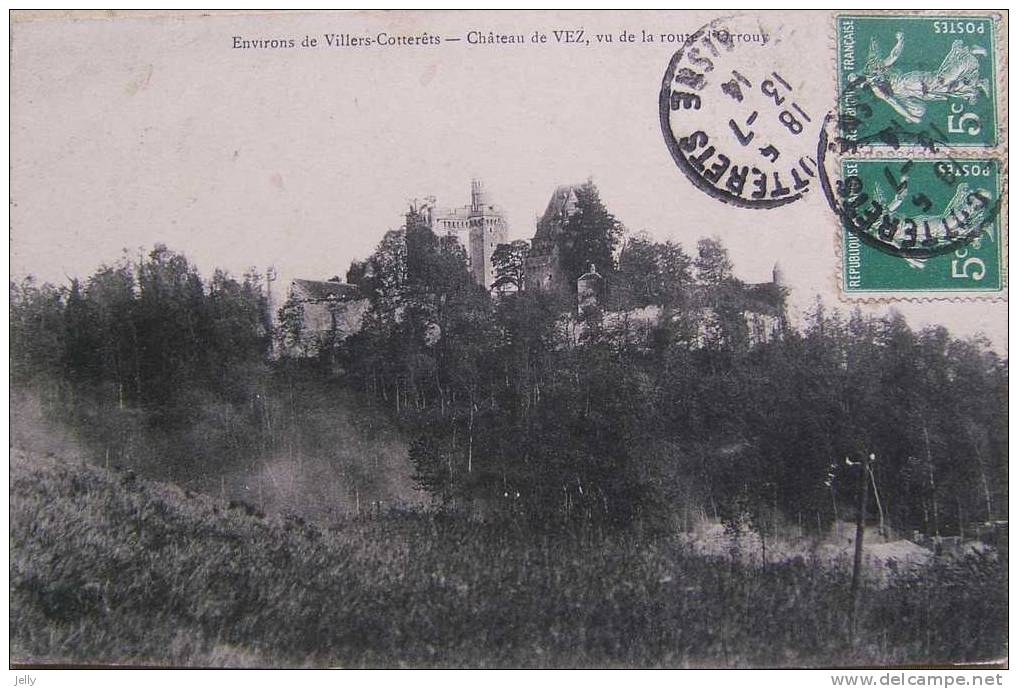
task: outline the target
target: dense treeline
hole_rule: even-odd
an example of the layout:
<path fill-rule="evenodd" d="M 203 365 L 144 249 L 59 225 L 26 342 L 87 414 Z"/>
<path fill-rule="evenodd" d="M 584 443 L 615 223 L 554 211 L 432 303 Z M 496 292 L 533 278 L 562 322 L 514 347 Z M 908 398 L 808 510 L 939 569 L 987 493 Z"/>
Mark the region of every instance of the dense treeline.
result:
<path fill-rule="evenodd" d="M 249 271 L 240 281 L 217 269 L 210 280 L 204 281 L 187 259 L 159 244 L 145 257 L 104 266 L 83 282 L 76 279 L 61 289 L 29 278 L 11 286 L 12 382 L 17 385 L 33 384 L 45 397 L 51 412 L 72 423 L 112 463 L 139 466 L 148 454 L 164 457 L 186 469 L 208 470 L 210 462 L 229 463 L 264 449 L 264 390 L 271 333 L 261 275 Z M 173 467 L 158 467 L 163 475 L 177 475 Z"/>
<path fill-rule="evenodd" d="M 363 331 L 342 344 L 342 361 L 355 384 L 384 404 L 412 431 L 411 457 L 420 483 L 444 503 L 549 524 L 580 521 L 622 524 L 634 521 L 657 523 L 696 511 L 765 533 L 786 521 L 821 531 L 855 504 L 860 470 L 844 461 L 874 453 L 872 517 L 887 526 L 936 534 L 959 533 L 974 522 L 1006 517 L 1006 364 L 982 339 L 957 340 L 940 326 L 913 332 L 898 313 L 876 318 L 827 311 L 819 301 L 798 329 L 779 321 L 777 338 L 752 340 L 745 315 L 746 286 L 735 280 L 725 247 L 716 239 L 701 240 L 694 259 L 673 243 L 657 244 L 637 236 L 620 248 L 616 222 L 594 193 L 581 197 L 579 217 L 603 223 L 586 257 L 599 256 L 610 287 L 603 300 L 611 314 L 593 308 L 575 317 L 575 296 L 512 290 L 493 301 L 471 281 L 458 246 L 435 238 L 421 214 L 411 209 L 404 230 L 389 233 L 368 262 L 353 266 L 372 302 Z M 511 278 L 518 266 L 521 247 L 507 246 L 501 252 Z M 659 307 L 651 321 L 628 317 L 646 305 Z M 573 273 L 587 261 L 570 253 Z M 565 240 L 580 247 L 566 225 Z M 620 257 L 605 265 L 604 255 Z"/>
<path fill-rule="evenodd" d="M 576 523 L 661 525 L 699 513 L 768 533 L 785 521 L 820 530 L 853 512 L 859 476 L 844 460 L 875 454 L 871 517 L 901 531 L 949 534 L 1007 515 L 1007 364 L 980 339 L 958 340 L 938 326 L 914 332 L 898 314 L 875 318 L 826 310 L 820 302 L 796 328 L 779 320 L 777 338 L 753 339 L 744 313 L 749 288 L 734 278 L 727 251 L 717 239 L 704 239 L 691 257 L 679 245 L 624 235 L 591 186 L 580 197 L 580 212 L 565 225 L 563 253 L 573 273 L 597 259 L 608 286 L 599 307 L 576 314 L 575 295 L 511 290 L 494 299 L 471 279 L 460 245 L 432 233 L 423 214 L 411 208 L 405 228 L 387 233 L 372 256 L 347 273 L 371 299 L 361 332 L 321 352 L 320 366 L 340 366 L 348 383 L 385 408 L 411 438 L 409 454 L 419 485 L 449 508 L 548 526 Z M 152 448 L 139 447 L 136 435 L 147 428 L 163 432 L 166 461 L 204 465 L 300 444 L 300 395 L 294 395 L 292 371 L 303 362 L 271 358 L 272 335 L 261 277 L 251 272 L 239 281 L 220 271 L 204 281 L 185 258 L 159 245 L 146 259 L 103 267 L 87 280 L 59 288 L 28 280 L 11 286 L 12 381 L 43 385 L 115 461 Z M 518 287 L 524 245 L 502 250 L 508 282 Z M 315 451 L 339 453 L 342 440 L 325 442 L 318 424 Z M 281 435 L 284 418 L 290 418 L 290 436 Z"/>
<path fill-rule="evenodd" d="M 405 443 L 392 423 L 314 362 L 272 359 L 273 337 L 264 278 L 251 269 L 238 279 L 218 269 L 208 280 L 183 256 L 158 245 L 147 255 L 99 268 L 90 278 L 58 287 L 29 278 L 11 286 L 12 384 L 32 394 L 12 396 L 12 405 L 41 401 L 50 418 L 65 423 L 97 462 L 171 480 L 192 489 L 256 503 L 263 509 L 281 509 L 311 517 L 350 513 L 381 499 L 388 505 L 415 499 L 405 459 Z"/>
<path fill-rule="evenodd" d="M 66 288 L 37 284 L 33 277 L 11 286 L 12 377 L 19 382 L 40 373 L 56 374 L 69 383 L 102 387 L 121 405 L 176 412 L 186 417 L 193 393 L 212 391 L 227 398 L 240 392 L 234 386 L 240 367 L 265 362 L 271 334 L 261 276 L 249 271 L 240 282 L 218 269 L 207 284 L 185 257 L 159 245 L 143 260 L 134 263 L 124 260 L 112 266 L 103 266 L 84 283 L 74 278 Z"/>

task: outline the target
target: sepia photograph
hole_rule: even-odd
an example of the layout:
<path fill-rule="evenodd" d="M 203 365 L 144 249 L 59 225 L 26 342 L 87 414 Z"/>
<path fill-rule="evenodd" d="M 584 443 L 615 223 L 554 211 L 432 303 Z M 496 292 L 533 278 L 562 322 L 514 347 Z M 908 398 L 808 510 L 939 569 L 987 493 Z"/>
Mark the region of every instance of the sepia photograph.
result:
<path fill-rule="evenodd" d="M 9 662 L 15 687 L 55 668 L 395 669 L 822 669 L 819 686 L 866 684 L 860 670 L 952 670 L 971 686 L 998 685 L 1008 664 L 1008 11 L 948 11 L 14 11 L 10 13 L 9 550 Z"/>

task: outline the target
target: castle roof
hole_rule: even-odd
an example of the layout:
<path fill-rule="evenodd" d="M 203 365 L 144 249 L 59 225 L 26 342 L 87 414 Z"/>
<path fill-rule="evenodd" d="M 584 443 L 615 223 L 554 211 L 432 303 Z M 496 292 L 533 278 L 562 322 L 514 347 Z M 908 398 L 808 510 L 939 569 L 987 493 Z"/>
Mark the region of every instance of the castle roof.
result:
<path fill-rule="evenodd" d="M 575 202 L 575 192 L 581 185 L 577 184 L 559 185 L 553 193 L 545 211 L 537 223 L 537 231 L 534 238 L 535 242 L 542 239 L 554 239 L 565 220 L 573 209 L 572 206 Z"/>
<path fill-rule="evenodd" d="M 350 301 L 365 298 L 358 286 L 340 282 L 299 279 L 293 279 L 291 288 L 301 291 L 304 301 Z"/>

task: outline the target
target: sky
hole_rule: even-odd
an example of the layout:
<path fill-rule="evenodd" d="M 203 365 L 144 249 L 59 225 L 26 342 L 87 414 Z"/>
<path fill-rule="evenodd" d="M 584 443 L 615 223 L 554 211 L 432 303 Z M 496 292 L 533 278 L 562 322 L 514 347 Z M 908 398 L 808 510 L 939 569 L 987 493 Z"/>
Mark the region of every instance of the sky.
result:
<path fill-rule="evenodd" d="M 440 205 L 468 204 L 471 178 L 480 178 L 508 217 L 510 238 L 530 238 L 555 185 L 594 179 L 608 208 L 631 230 L 681 242 L 691 253 L 699 236 L 718 235 L 727 245 L 739 277 L 750 282 L 766 281 L 779 261 L 792 287 L 793 308 L 800 314 L 819 293 L 830 305 L 839 305 L 836 219 L 819 193 L 777 210 L 740 209 L 720 203 L 696 189 L 670 159 L 658 123 L 657 100 L 662 74 L 676 44 L 475 46 L 462 41 L 439 46 L 241 50 L 232 48 L 234 35 L 247 39 L 315 36 L 323 42 L 325 33 L 464 36 L 469 29 L 523 34 L 584 25 L 588 35 L 621 31 L 692 32 L 711 18 L 703 14 L 575 15 L 361 13 L 261 17 L 219 16 L 21 22 L 12 27 L 12 278 L 32 274 L 53 283 L 87 275 L 127 250 L 134 256 L 160 242 L 188 256 L 207 275 L 217 266 L 238 274 L 250 267 L 276 266 L 282 280 L 343 276 L 351 260 L 368 256 L 386 230 L 398 227 L 409 200 L 435 195 Z M 771 13 L 746 24 L 777 36 L 801 81 L 819 102 L 833 89 L 832 61 L 802 57 L 830 52 L 826 15 L 802 15 L 795 21 Z M 999 351 L 1006 351 L 1006 302 L 895 302 L 913 326 L 944 324 L 960 336 L 985 333 Z M 870 313 L 886 312 L 884 304 L 863 304 Z"/>

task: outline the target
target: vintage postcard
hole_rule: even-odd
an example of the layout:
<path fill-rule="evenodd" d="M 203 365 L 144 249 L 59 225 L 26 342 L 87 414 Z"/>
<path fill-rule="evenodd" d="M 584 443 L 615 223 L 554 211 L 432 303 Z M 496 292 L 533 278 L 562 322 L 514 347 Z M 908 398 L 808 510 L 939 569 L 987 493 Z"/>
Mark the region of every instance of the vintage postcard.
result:
<path fill-rule="evenodd" d="M 406 668 L 979 668 L 971 682 L 990 683 L 1008 659 L 1008 151 L 1006 10 L 766 11 L 15 12 L 11 17 L 10 444 L 10 661 L 26 684 L 44 667 Z"/>

